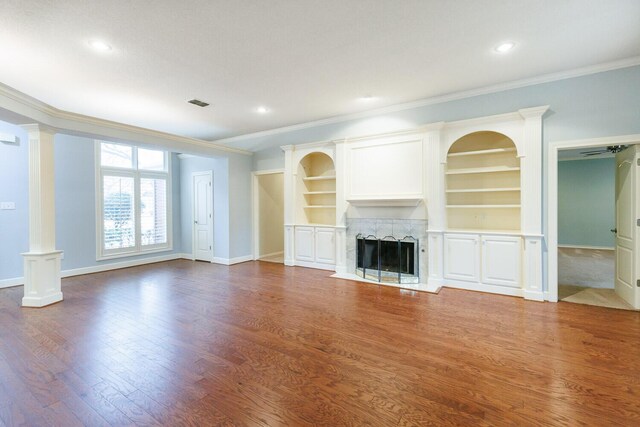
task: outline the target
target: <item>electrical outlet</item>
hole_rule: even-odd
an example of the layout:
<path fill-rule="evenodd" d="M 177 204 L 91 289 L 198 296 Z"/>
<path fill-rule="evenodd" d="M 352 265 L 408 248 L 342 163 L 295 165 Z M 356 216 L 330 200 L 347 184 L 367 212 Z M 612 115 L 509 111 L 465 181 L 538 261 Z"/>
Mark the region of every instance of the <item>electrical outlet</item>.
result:
<path fill-rule="evenodd" d="M 0 202 L 0 210 L 14 210 L 16 209 L 15 204 L 15 202 Z"/>

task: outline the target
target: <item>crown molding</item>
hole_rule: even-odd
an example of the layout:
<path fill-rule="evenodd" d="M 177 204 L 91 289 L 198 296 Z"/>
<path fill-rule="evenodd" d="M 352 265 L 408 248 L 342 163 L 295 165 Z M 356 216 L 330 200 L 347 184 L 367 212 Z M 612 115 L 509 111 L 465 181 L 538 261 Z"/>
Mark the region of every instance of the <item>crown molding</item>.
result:
<path fill-rule="evenodd" d="M 30 118 L 29 122 L 17 123 L 21 125 L 30 125 L 34 124 L 44 128 L 54 129 L 58 132 L 70 131 L 74 133 L 87 134 L 92 134 L 96 136 L 109 136 L 116 139 L 128 139 L 139 140 L 141 136 L 144 142 L 156 141 L 169 149 L 172 144 L 179 144 L 181 149 L 193 149 L 200 154 L 213 150 L 237 154 L 252 155 L 253 152 L 218 144 L 214 142 L 167 133 L 125 124 L 61 110 L 56 108 L 6 85 L 0 82 L 0 107 L 24 117 Z"/>
<path fill-rule="evenodd" d="M 524 79 L 458 92 L 427 98 L 420 100 L 349 114 L 277 128 L 220 139 L 211 140 L 218 144 L 228 144 L 255 138 L 265 137 L 309 128 L 390 113 L 431 105 L 484 95 L 540 84 L 605 72 L 640 65 L 640 55 L 630 58 L 554 73 L 546 74 L 532 78 Z"/>

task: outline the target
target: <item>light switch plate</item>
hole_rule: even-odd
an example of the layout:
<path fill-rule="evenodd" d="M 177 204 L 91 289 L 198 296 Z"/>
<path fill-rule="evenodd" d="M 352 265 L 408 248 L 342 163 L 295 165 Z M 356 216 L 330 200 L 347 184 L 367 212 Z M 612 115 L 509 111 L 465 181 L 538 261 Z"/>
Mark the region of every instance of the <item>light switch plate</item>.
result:
<path fill-rule="evenodd" d="M 0 210 L 15 210 L 15 202 L 0 202 Z"/>

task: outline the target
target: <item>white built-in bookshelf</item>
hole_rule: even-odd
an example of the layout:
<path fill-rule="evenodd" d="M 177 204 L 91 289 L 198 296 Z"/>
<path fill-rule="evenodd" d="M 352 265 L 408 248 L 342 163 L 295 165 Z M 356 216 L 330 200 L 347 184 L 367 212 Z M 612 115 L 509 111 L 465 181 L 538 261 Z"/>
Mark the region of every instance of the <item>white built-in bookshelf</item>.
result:
<path fill-rule="evenodd" d="M 517 156 L 516 148 L 512 140 L 499 133 L 486 131 L 472 133 L 461 138 L 452 145 L 447 155 L 446 180 L 446 204 L 448 229 L 471 230 L 519 231 L 521 214 L 520 175 L 520 160 Z"/>

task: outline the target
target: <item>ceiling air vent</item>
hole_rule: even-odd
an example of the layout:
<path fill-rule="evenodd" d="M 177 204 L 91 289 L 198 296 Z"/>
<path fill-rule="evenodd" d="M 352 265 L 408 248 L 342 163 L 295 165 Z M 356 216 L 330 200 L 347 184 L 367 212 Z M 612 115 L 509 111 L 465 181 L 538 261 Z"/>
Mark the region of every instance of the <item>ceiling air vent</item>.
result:
<path fill-rule="evenodd" d="M 200 107 L 205 107 L 209 105 L 211 105 L 210 104 L 200 100 L 196 99 L 192 99 L 187 102 Z"/>

